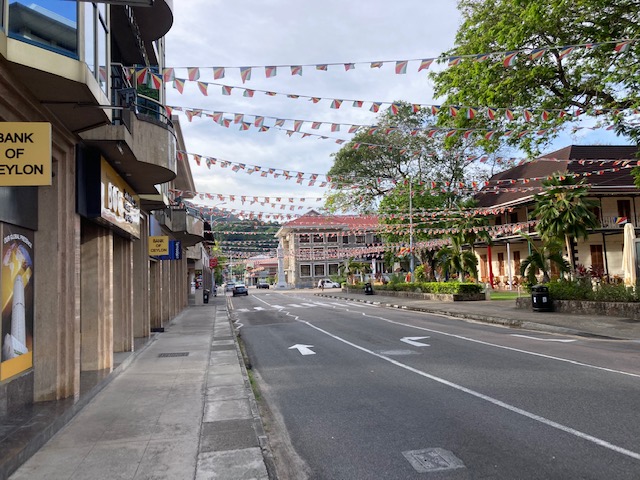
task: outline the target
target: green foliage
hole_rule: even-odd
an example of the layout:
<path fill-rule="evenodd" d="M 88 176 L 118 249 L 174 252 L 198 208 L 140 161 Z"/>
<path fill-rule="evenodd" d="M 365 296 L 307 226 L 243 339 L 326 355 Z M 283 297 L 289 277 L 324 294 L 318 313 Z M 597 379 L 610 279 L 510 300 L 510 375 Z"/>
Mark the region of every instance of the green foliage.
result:
<path fill-rule="evenodd" d="M 538 283 L 536 277 L 539 270 L 542 274 L 542 282 L 547 284 L 550 280 L 551 263 L 555 264 L 561 272 L 566 272 L 570 271 L 570 267 L 568 263 L 562 255 L 562 250 L 561 243 L 556 239 L 551 239 L 544 241 L 538 246 L 529 235 L 522 233 L 520 234 L 528 241 L 532 253 L 525 259 L 521 263 L 520 274 L 526 278 L 525 289 Z"/>
<path fill-rule="evenodd" d="M 474 278 L 478 279 L 477 266 L 478 260 L 475 254 L 470 250 L 463 250 L 459 237 L 452 237 L 452 244 L 443 246 L 437 253 L 436 257 L 444 275 L 447 276 L 454 273 L 458 274 L 461 283 L 467 273 Z"/>
<path fill-rule="evenodd" d="M 640 129 L 629 122 L 629 110 L 640 105 L 640 44 L 634 41 L 627 52 L 615 52 L 613 43 L 613 39 L 637 39 L 640 35 L 637 0 L 486 0 L 461 0 L 457 3 L 463 19 L 457 33 L 455 47 L 443 54 L 444 58 L 468 54 L 458 65 L 431 73 L 436 96 L 446 97 L 446 105 L 508 107 L 517 110 L 523 108 L 553 111 L 565 111 L 605 109 L 599 118 L 616 124 L 616 131 L 638 138 Z M 572 116 L 551 115 L 545 120 L 539 115 L 534 115 L 530 122 L 522 122 L 519 114 L 513 122 L 499 114 L 493 122 L 485 115 L 477 115 L 472 121 L 459 114 L 455 119 L 443 114 L 439 120 L 464 128 L 486 128 L 499 131 L 514 130 L 514 134 L 507 137 L 499 135 L 484 143 L 488 149 L 496 148 L 502 140 L 536 154 L 560 132 L 553 128 L 572 120 Z M 525 54 L 517 54 L 515 65 L 504 68 L 500 55 L 493 56 L 489 61 L 479 62 L 473 56 L 487 52 L 506 52 L 523 49 L 530 51 L 536 48 L 548 49 L 546 54 L 536 60 Z M 594 42 L 594 48 L 577 48 L 561 60 L 559 50 L 566 45 L 582 45 Z M 525 130 L 532 131 L 546 130 L 544 135 L 518 135 Z"/>
<path fill-rule="evenodd" d="M 633 289 L 621 284 L 611 284 L 603 283 L 593 287 L 591 281 L 587 279 L 575 280 L 559 280 L 548 283 L 549 292 L 551 299 L 566 300 L 579 300 L 609 302 L 636 302 L 640 300 L 637 294 Z"/>
<path fill-rule="evenodd" d="M 414 292 L 418 291 L 422 293 L 439 294 L 477 294 L 483 292 L 483 286 L 475 283 L 447 282 L 437 282 L 391 283 L 384 285 L 376 285 L 375 289 L 379 290 L 402 291 Z"/>
<path fill-rule="evenodd" d="M 421 282 L 423 282 L 427 281 L 427 276 L 425 272 L 425 266 L 423 265 L 418 265 L 414 270 L 414 274 L 416 281 Z"/>
<path fill-rule="evenodd" d="M 378 116 L 377 130 L 369 129 L 360 131 L 334 155 L 334 163 L 328 173 L 337 189 L 328 197 L 327 208 L 332 211 L 356 209 L 361 212 L 373 211 L 381 199 L 396 190 L 396 186 L 401 185 L 409 178 L 418 185 L 422 185 L 428 181 L 447 181 L 449 186 L 445 197 L 455 198 L 454 189 L 456 182 L 465 181 L 470 168 L 465 159 L 469 152 L 470 141 L 461 138 L 454 142 L 444 139 L 440 136 L 429 136 L 426 127 L 435 124 L 435 117 L 428 111 L 421 109 L 415 110 L 411 104 L 399 101 L 394 103 L 400 106 L 396 115 L 386 110 Z M 382 146 L 387 148 L 366 148 L 366 144 Z M 405 201 L 403 211 L 408 212 L 408 202 Z M 415 201 L 420 205 L 420 200 L 416 195 Z M 354 148 L 359 144 L 364 144 L 362 148 Z"/>

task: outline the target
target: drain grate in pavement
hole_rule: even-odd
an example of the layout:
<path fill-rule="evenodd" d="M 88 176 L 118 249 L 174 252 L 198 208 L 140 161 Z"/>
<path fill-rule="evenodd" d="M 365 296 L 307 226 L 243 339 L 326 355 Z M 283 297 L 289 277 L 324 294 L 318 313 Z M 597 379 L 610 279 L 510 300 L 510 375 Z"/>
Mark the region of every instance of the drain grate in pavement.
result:
<path fill-rule="evenodd" d="M 460 468 L 464 468 L 464 463 L 451 452 L 440 448 L 427 448 L 429 449 L 402 452 L 403 456 L 408 460 L 415 470 L 421 473 L 444 471 Z"/>
<path fill-rule="evenodd" d="M 185 357 L 189 355 L 189 352 L 176 352 L 172 353 L 161 353 L 157 356 L 162 358 L 175 357 Z"/>

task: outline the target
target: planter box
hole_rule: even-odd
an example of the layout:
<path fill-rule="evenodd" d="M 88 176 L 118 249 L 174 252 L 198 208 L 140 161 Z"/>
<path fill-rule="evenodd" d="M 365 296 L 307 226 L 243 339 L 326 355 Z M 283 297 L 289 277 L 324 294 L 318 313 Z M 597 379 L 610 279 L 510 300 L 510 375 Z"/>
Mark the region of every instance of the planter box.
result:
<path fill-rule="evenodd" d="M 609 316 L 629 318 L 636 320 L 640 320 L 640 302 L 601 302 L 573 300 L 556 300 L 552 299 L 553 311 L 555 312 L 575 314 Z M 532 309 L 531 297 L 521 297 L 516 299 L 516 307 L 520 309 Z"/>
<path fill-rule="evenodd" d="M 376 291 L 374 286 L 374 294 L 378 293 L 381 295 L 402 298 L 408 298 L 420 300 L 427 300 L 445 302 L 470 301 L 478 301 L 485 300 L 485 293 L 473 294 L 438 294 L 422 293 L 402 291 L 382 290 Z M 343 287 L 343 291 L 349 293 L 364 294 L 364 288 Z"/>

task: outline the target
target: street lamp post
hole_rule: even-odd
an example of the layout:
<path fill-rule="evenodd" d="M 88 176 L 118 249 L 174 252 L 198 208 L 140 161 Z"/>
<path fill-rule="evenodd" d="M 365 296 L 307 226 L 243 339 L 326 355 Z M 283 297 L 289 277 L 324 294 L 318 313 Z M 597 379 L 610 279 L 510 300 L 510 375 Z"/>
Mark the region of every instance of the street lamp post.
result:
<path fill-rule="evenodd" d="M 411 279 L 413 282 L 414 267 L 414 263 L 413 240 L 413 226 L 412 203 L 412 183 L 409 177 L 409 208 L 410 220 L 409 218 L 410 226 L 410 269 Z"/>

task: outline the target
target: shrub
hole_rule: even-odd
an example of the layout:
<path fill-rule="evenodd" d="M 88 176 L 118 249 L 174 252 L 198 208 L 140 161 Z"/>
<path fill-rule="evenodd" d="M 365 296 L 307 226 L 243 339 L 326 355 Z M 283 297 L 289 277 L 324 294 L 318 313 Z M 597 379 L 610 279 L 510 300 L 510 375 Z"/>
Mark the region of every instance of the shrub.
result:
<path fill-rule="evenodd" d="M 638 295 L 632 289 L 620 284 L 611 284 L 603 283 L 599 285 L 594 289 L 591 283 L 588 279 L 579 279 L 577 280 L 559 280 L 548 283 L 549 292 L 551 299 L 564 300 L 582 300 L 606 302 L 634 302 L 639 301 Z"/>
<path fill-rule="evenodd" d="M 391 282 L 385 285 L 375 285 L 377 290 L 399 291 L 418 292 L 434 294 L 477 294 L 483 291 L 483 285 L 474 283 L 463 283 L 456 281 L 451 282 L 422 282 L 404 283 Z M 364 285 L 360 284 L 354 288 L 362 288 Z"/>

